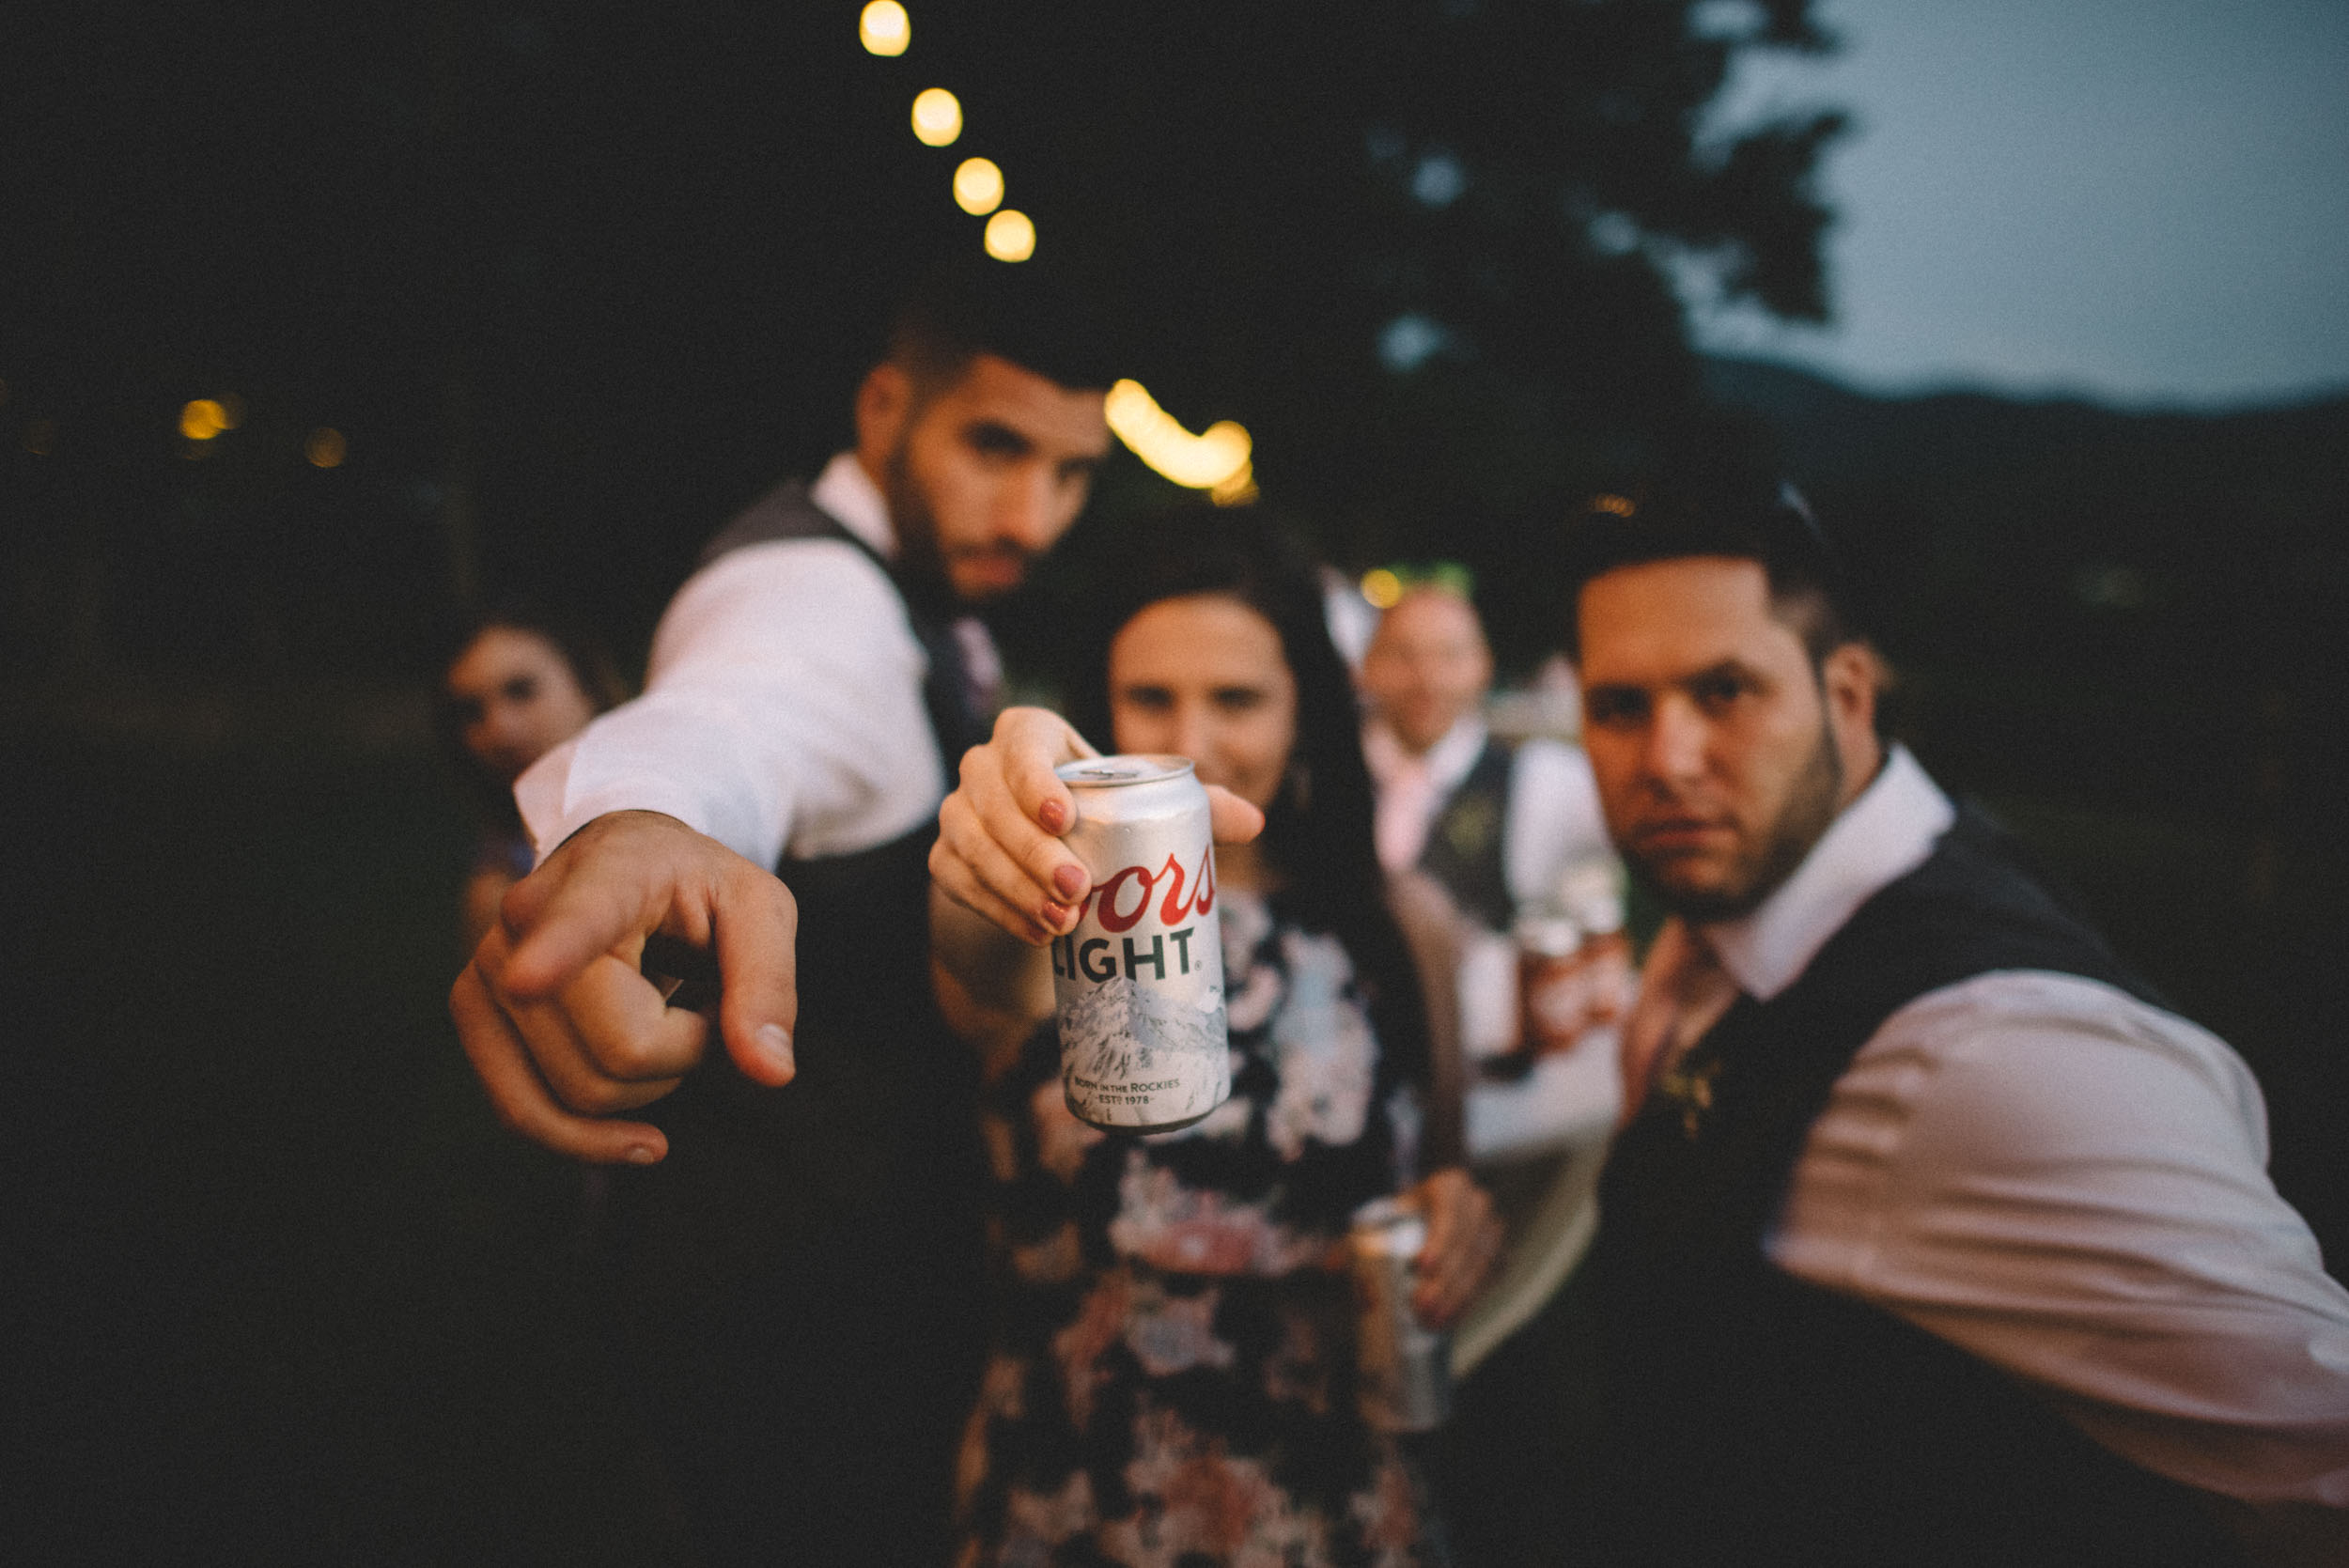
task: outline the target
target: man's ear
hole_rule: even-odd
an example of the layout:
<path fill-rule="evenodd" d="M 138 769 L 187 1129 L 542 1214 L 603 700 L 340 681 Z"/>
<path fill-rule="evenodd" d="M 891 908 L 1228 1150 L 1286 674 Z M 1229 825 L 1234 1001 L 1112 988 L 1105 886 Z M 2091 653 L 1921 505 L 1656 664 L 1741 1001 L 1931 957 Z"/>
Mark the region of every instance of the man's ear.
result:
<path fill-rule="evenodd" d="M 879 476 L 899 446 L 913 408 L 913 381 L 904 367 L 885 361 L 871 369 L 859 388 L 855 403 L 858 457 L 868 472 Z"/>
<path fill-rule="evenodd" d="M 1830 729 L 1850 791 L 1855 794 L 1873 779 L 1881 759 L 1881 743 L 1875 732 L 1875 709 L 1885 673 L 1881 660 L 1871 644 L 1861 641 L 1843 643 L 1828 653 L 1821 666 L 1821 681 Z"/>

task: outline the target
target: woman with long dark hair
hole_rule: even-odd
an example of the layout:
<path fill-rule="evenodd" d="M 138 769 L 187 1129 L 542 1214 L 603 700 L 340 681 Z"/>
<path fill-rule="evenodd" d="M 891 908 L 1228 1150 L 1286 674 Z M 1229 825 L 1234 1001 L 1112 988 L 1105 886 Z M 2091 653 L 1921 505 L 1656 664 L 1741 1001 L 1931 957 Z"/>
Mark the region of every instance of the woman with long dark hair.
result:
<path fill-rule="evenodd" d="M 1427 1144 L 1453 1141 L 1428 1122 L 1428 1023 L 1407 947 L 1385 904 L 1349 680 L 1327 633 L 1318 582 L 1308 562 L 1252 514 L 1200 510 L 1160 520 L 1132 538 L 1072 691 L 1070 755 L 1090 734 L 1124 751 L 1188 755 L 1204 782 L 1264 814 L 1261 836 L 1216 851 L 1233 1066 L 1233 1098 L 1193 1127 L 1147 1138 L 1109 1138 L 1077 1122 L 1062 1104 L 1057 1033 L 1046 1023 L 1000 1072 L 989 1098 L 989 1137 L 1001 1189 L 1006 1307 L 963 1465 L 966 1562 L 1431 1562 L 1444 1560 L 1414 1467 L 1402 1449 L 1356 1412 L 1352 1294 L 1330 1262 L 1356 1207 L 1404 1191 L 1430 1220 L 1417 1308 L 1432 1323 L 1455 1318 L 1480 1285 L 1499 1243 L 1487 1203 L 1455 1164 L 1428 1174 Z M 980 819 L 1000 801 L 1006 737 L 1056 720 L 1018 710 L 963 764 L 963 785 L 945 804 L 933 872 L 964 909 L 940 908 L 949 1013 L 1034 989 L 1040 952 L 972 935 L 972 906 L 1029 942 L 1059 924 L 1058 911 L 1009 903 L 1000 848 Z"/>

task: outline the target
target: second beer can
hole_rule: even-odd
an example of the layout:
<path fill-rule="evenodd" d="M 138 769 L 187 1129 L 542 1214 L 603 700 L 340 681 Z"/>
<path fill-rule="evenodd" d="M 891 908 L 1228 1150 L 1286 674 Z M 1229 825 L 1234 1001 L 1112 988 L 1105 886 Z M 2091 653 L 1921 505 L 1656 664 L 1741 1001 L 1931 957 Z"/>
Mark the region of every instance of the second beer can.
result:
<path fill-rule="evenodd" d="M 1422 1324 L 1410 1302 L 1417 1281 L 1414 1260 L 1427 1243 L 1428 1231 L 1422 1216 L 1393 1198 L 1382 1198 L 1365 1204 L 1355 1213 L 1349 1236 L 1350 1261 L 1358 1304 L 1359 1407 L 1365 1421 L 1375 1429 L 1393 1433 L 1429 1432 L 1445 1421 L 1452 1406 L 1450 1336 Z"/>
<path fill-rule="evenodd" d="M 1065 1098 L 1071 1112 L 1094 1126 L 1128 1133 L 1167 1132 L 1200 1121 L 1230 1096 L 1230 1072 L 1222 964 L 1207 799 L 1187 758 L 1136 755 L 1084 759 L 1055 769 L 1076 800 L 1076 823 L 1065 839 L 1086 866 L 1094 881 L 1074 931 L 1051 943 Z"/>

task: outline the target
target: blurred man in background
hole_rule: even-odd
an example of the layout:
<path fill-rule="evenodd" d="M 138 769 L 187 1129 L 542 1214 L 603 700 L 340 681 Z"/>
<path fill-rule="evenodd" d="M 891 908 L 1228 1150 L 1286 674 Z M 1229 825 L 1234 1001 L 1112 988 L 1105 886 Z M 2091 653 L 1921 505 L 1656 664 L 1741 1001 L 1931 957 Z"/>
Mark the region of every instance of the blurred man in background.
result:
<path fill-rule="evenodd" d="M 2343 1561 L 2349 1511 L 2349 1295 L 2324 1273 L 2313 1236 L 2266 1180 L 2264 1110 L 2248 1067 L 2224 1043 L 2172 1013 L 2030 870 L 2019 848 L 1979 813 L 1954 804 L 1876 724 L 1880 667 L 1832 547 L 1797 500 L 1771 486 L 1708 485 L 1584 520 L 1569 548 L 1587 744 L 1611 833 L 1638 877 L 1672 914 L 1651 951 L 1623 1050 L 1628 1110 L 1602 1179 L 1600 1234 L 1584 1269 L 1598 1316 L 1605 1413 L 1592 1507 L 1606 1525 L 1589 1560 L 1614 1562 L 2218 1563 L 2240 1554 L 2215 1518 L 2308 1561 Z"/>
<path fill-rule="evenodd" d="M 781 485 L 726 525 L 662 616 L 643 696 L 602 717 L 521 778 L 516 793 L 542 862 L 515 890 L 452 993 L 452 1010 L 474 1069 L 508 1125 L 562 1155 L 619 1166 L 605 1248 L 621 1313 L 624 1380 L 701 1555 L 712 1563 L 935 1564 L 946 1553 L 952 1446 L 970 1407 L 986 1331 L 972 1051 L 950 1034 L 931 998 L 926 859 L 940 802 L 964 748 L 988 737 L 995 674 L 992 644 L 970 608 L 1007 592 L 1074 521 L 1107 447 L 1103 340 L 1035 269 L 982 263 L 979 272 L 941 274 L 907 306 L 855 398 L 855 442 L 811 486 Z M 707 1050 L 708 1025 L 642 971 L 648 942 L 671 974 L 692 966 L 661 943 L 705 954 L 719 972 L 723 1051 Z"/>
<path fill-rule="evenodd" d="M 1483 713 L 1493 679 L 1493 663 L 1479 615 L 1467 597 L 1452 586 L 1429 582 L 1410 588 L 1381 617 L 1365 655 L 1360 678 L 1371 710 L 1363 744 L 1377 790 L 1377 839 L 1381 862 L 1392 875 L 1415 870 L 1432 878 L 1483 932 L 1503 939 L 1524 907 L 1557 903 L 1568 870 L 1594 858 L 1612 862 L 1589 767 L 1579 750 L 1553 738 L 1508 740 L 1490 732 Z M 1471 984 L 1463 997 L 1465 1044 L 1473 1057 L 1515 1047 L 1521 1036 L 1512 966 L 1499 985 Z"/>
<path fill-rule="evenodd" d="M 1591 1026 L 1627 1001 L 1628 961 L 1564 979 L 1578 1003 L 1542 1023 L 1526 1005 L 1516 930 L 1522 916 L 1582 940 L 1565 904 L 1579 891 L 1581 918 L 1596 926 L 1590 955 L 1563 954 L 1564 965 L 1594 956 L 1602 935 L 1622 944 L 1618 866 L 1607 839 L 1588 760 L 1562 737 L 1502 738 L 1485 720 L 1494 664 L 1476 608 L 1460 589 L 1438 580 L 1411 587 L 1378 619 L 1359 675 L 1369 708 L 1363 744 L 1377 790 L 1376 843 L 1390 878 L 1440 890 L 1440 898 L 1397 897 L 1424 966 L 1444 970 L 1430 980 L 1430 1005 L 1450 1011 L 1436 1032 L 1465 1058 L 1467 1152 L 1509 1228 L 1505 1268 L 1458 1334 L 1464 1359 L 1474 1363 L 1439 1448 L 1439 1478 L 1463 1553 L 1498 1568 L 1551 1561 L 1559 1549 L 1577 1415 L 1556 1393 L 1577 1364 L 1576 1327 L 1559 1308 L 1559 1292 L 1591 1234 L 1591 1194 L 1604 1141 L 1621 1102 L 1611 1032 Z M 1445 912 L 1439 933 L 1416 930 L 1429 908 Z M 1593 910 L 1591 890 L 1568 886 L 1579 871 L 1610 908 Z M 1595 1007 L 1594 985 L 1610 988 L 1610 1006 Z"/>

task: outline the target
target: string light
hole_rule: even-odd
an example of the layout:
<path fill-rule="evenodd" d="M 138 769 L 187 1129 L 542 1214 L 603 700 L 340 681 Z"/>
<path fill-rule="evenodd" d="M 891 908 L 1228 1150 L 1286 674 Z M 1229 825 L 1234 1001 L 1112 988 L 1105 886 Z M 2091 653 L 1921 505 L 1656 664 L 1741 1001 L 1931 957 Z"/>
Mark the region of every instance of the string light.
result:
<path fill-rule="evenodd" d="M 1034 225 L 1025 214 L 1016 210 L 1003 209 L 995 212 L 987 225 L 984 239 L 986 252 L 996 260 L 1019 263 L 1031 257 L 1036 245 Z"/>
<path fill-rule="evenodd" d="M 195 442 L 209 442 L 232 426 L 228 412 L 220 402 L 210 399 L 194 399 L 186 403 L 181 411 L 179 425 L 179 431 L 188 440 Z"/>
<path fill-rule="evenodd" d="M 925 146 L 944 147 L 958 139 L 963 128 L 962 109 L 955 95 L 943 88 L 933 87 L 918 94 L 912 103 L 911 121 L 915 135 Z"/>
<path fill-rule="evenodd" d="M 872 0 L 861 12 L 859 33 L 861 43 L 870 53 L 879 56 L 895 56 L 903 54 L 910 45 L 910 26 L 909 14 L 898 0 Z"/>
<path fill-rule="evenodd" d="M 956 170 L 953 184 L 955 199 L 962 210 L 972 215 L 986 215 L 1001 206 L 1004 194 L 1004 179 L 998 165 L 984 157 L 973 157 L 964 161 Z"/>
<path fill-rule="evenodd" d="M 332 469 L 339 466 L 346 458 L 348 447 L 346 438 L 336 428 L 319 427 L 311 432 L 304 443 L 304 457 L 312 465 L 320 469 Z"/>
<path fill-rule="evenodd" d="M 1252 488 L 1252 440 L 1245 428 L 1233 421 L 1221 421 L 1194 435 L 1162 409 L 1143 387 L 1131 380 L 1120 380 L 1109 390 L 1104 410 L 1111 429 L 1154 471 L 1186 488 L 1212 490 L 1240 481 Z"/>

